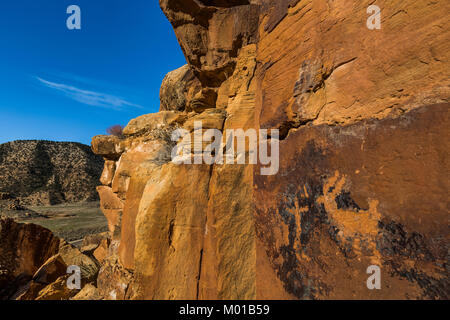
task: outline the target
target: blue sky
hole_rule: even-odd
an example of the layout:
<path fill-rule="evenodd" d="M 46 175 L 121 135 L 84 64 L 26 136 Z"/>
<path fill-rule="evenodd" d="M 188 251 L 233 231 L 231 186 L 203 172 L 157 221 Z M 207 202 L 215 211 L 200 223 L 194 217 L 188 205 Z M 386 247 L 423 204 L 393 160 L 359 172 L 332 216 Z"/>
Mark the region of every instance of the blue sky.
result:
<path fill-rule="evenodd" d="M 105 133 L 106 128 L 115 124 L 126 125 L 132 118 L 159 110 L 159 88 L 164 75 L 186 63 L 171 26 L 161 11 L 157 0 L 0 0 L 0 143 L 21 139 L 41 139 L 61 141 L 75 141 L 88 144 L 94 135 Z M 81 30 L 67 30 L 66 21 L 69 16 L 66 12 L 68 5 L 78 5 L 81 9 Z"/>

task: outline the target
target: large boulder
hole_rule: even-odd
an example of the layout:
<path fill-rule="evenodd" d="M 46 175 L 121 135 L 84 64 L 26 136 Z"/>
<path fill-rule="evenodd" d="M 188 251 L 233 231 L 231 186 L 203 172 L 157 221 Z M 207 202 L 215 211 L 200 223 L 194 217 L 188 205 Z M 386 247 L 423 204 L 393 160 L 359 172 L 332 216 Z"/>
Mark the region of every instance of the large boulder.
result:
<path fill-rule="evenodd" d="M 121 156 L 119 155 L 123 152 L 123 148 L 120 142 L 121 142 L 119 137 L 112 135 L 101 135 L 93 137 L 91 144 L 92 151 L 96 154 L 102 156 L 108 160 L 116 160 Z"/>
<path fill-rule="evenodd" d="M 81 276 L 81 281 L 83 284 L 92 282 L 96 280 L 100 267 L 98 262 L 92 257 L 88 255 L 82 253 L 78 248 L 71 245 L 67 243 L 62 243 L 60 247 L 58 252 L 64 262 L 68 266 L 76 266 L 80 268 Z"/>
<path fill-rule="evenodd" d="M 49 259 L 37 270 L 32 279 L 34 282 L 44 284 L 49 284 L 55 281 L 62 275 L 66 274 L 67 270 L 67 265 L 60 254 L 57 254 Z"/>
<path fill-rule="evenodd" d="M 34 224 L 20 224 L 11 219 L 2 219 L 0 221 L 0 299 L 8 299 L 22 286 L 29 282 L 38 270 L 46 261 L 57 253 L 59 249 L 60 240 L 52 234 L 50 230 Z"/>
<path fill-rule="evenodd" d="M 78 290 L 74 289 L 70 289 L 67 285 L 68 276 L 66 275 L 60 277 L 46 287 L 39 291 L 38 295 L 33 300 L 68 300 L 77 294 Z"/>
<path fill-rule="evenodd" d="M 191 68 L 187 65 L 168 73 L 163 80 L 160 91 L 160 111 L 184 111 L 189 105 L 195 94 L 201 91 L 201 86 L 197 79 L 194 75 Z"/>
<path fill-rule="evenodd" d="M 90 284 L 86 284 L 76 295 L 70 298 L 70 300 L 101 300 L 101 296 L 100 295 L 97 288 L 94 285 Z"/>
<path fill-rule="evenodd" d="M 184 117 L 179 113 L 172 111 L 163 111 L 153 114 L 149 114 L 141 116 L 135 119 L 132 119 L 124 129 L 124 135 L 129 136 L 138 135 L 143 133 L 150 132 L 157 129 L 161 129 L 165 127 L 175 125 L 183 121 Z"/>
<path fill-rule="evenodd" d="M 77 248 L 54 236 L 51 231 L 38 225 L 17 223 L 13 220 L 1 218 L 0 223 L 0 299 L 35 300 L 53 300 L 68 299 L 78 293 L 79 289 L 68 289 L 67 280 L 70 275 L 68 271 L 68 266 L 79 266 L 81 273 L 81 282 L 82 288 L 87 284 L 96 282 L 100 267 L 99 263 L 94 256 L 94 252 L 83 253 Z M 97 247 L 101 246 L 105 247 L 109 242 L 103 243 L 102 240 L 108 239 L 107 235 L 99 235 L 97 241 Z M 87 242 L 94 242 L 95 239 L 88 239 Z"/>

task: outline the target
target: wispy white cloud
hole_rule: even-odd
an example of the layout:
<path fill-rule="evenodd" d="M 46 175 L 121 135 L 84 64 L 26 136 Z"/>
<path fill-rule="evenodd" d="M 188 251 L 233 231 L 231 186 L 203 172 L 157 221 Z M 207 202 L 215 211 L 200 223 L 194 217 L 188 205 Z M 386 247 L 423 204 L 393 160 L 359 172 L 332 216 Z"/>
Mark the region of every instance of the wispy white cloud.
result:
<path fill-rule="evenodd" d="M 117 110 L 121 110 L 129 107 L 140 108 L 144 108 L 137 104 L 132 103 L 120 97 L 113 95 L 105 93 L 81 89 L 70 84 L 58 83 L 46 80 L 40 77 L 36 76 L 35 78 L 42 84 L 47 87 L 58 91 L 62 93 L 69 98 L 84 104 L 94 106 L 112 109 Z"/>

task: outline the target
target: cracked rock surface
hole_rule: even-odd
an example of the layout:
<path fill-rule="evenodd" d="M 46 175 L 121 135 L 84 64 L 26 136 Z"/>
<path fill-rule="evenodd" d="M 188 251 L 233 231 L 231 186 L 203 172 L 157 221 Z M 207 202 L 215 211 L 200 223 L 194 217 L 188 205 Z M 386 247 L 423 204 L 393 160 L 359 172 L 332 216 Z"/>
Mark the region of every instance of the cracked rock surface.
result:
<path fill-rule="evenodd" d="M 98 278 L 98 287 L 104 299 L 449 299 L 448 189 L 449 109 L 449 30 L 445 28 L 450 8 L 447 0 L 382 2 L 382 30 L 370 31 L 365 27 L 366 9 L 373 1 L 269 0 L 233 1 L 159 0 L 161 7 L 173 27 L 189 64 L 167 75 L 161 89 L 161 112 L 132 120 L 126 129 L 123 140 L 100 135 L 92 140 L 92 148 L 107 160 L 99 189 L 103 211 L 108 219 L 112 238 Z M 259 165 L 176 165 L 170 162 L 171 132 L 179 127 L 191 132 L 194 119 L 201 119 L 207 127 L 221 129 L 280 129 L 280 171 L 274 176 L 261 176 Z M 367 267 L 378 265 L 382 273 L 382 290 L 369 290 L 366 285 Z"/>

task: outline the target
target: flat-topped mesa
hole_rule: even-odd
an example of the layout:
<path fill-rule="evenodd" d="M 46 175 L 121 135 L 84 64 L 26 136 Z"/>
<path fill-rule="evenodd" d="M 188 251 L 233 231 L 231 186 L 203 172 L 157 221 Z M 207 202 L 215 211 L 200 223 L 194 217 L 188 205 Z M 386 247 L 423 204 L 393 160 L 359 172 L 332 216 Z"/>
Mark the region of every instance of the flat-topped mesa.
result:
<path fill-rule="evenodd" d="M 108 218 L 113 236 L 106 261 L 99 274 L 99 290 L 105 298 L 158 299 L 400 299 L 411 298 L 448 299 L 449 282 L 445 262 L 448 258 L 447 202 L 449 185 L 444 161 L 449 144 L 447 137 L 449 102 L 449 31 L 444 28 L 450 4 L 446 1 L 422 2 L 406 0 L 401 4 L 384 2 L 382 30 L 368 30 L 365 19 L 371 0 L 338 2 L 285 0 L 281 1 L 260 0 L 240 1 L 160 0 L 161 7 L 172 25 L 189 64 L 168 74 L 162 83 L 160 112 L 133 119 L 124 130 L 124 138 L 101 136 L 93 138 L 92 149 L 106 159 L 99 189 L 103 211 Z M 170 161 L 173 143 L 169 134 L 179 127 L 192 133 L 195 121 L 202 121 L 204 128 L 229 129 L 280 129 L 279 172 L 272 176 L 260 176 L 260 165 L 178 165 Z M 368 266 L 381 267 L 383 290 L 368 290 Z"/>
<path fill-rule="evenodd" d="M 72 203 L 98 200 L 98 196 L 95 190 L 103 165 L 102 158 L 92 153 L 89 147 L 79 143 L 36 140 L 19 140 L 0 144 L 0 193 L 8 193 L 0 198 L 8 198 L 23 205 L 51 205 L 63 203 Z M 0 208 L 5 206 L 0 202 Z"/>

